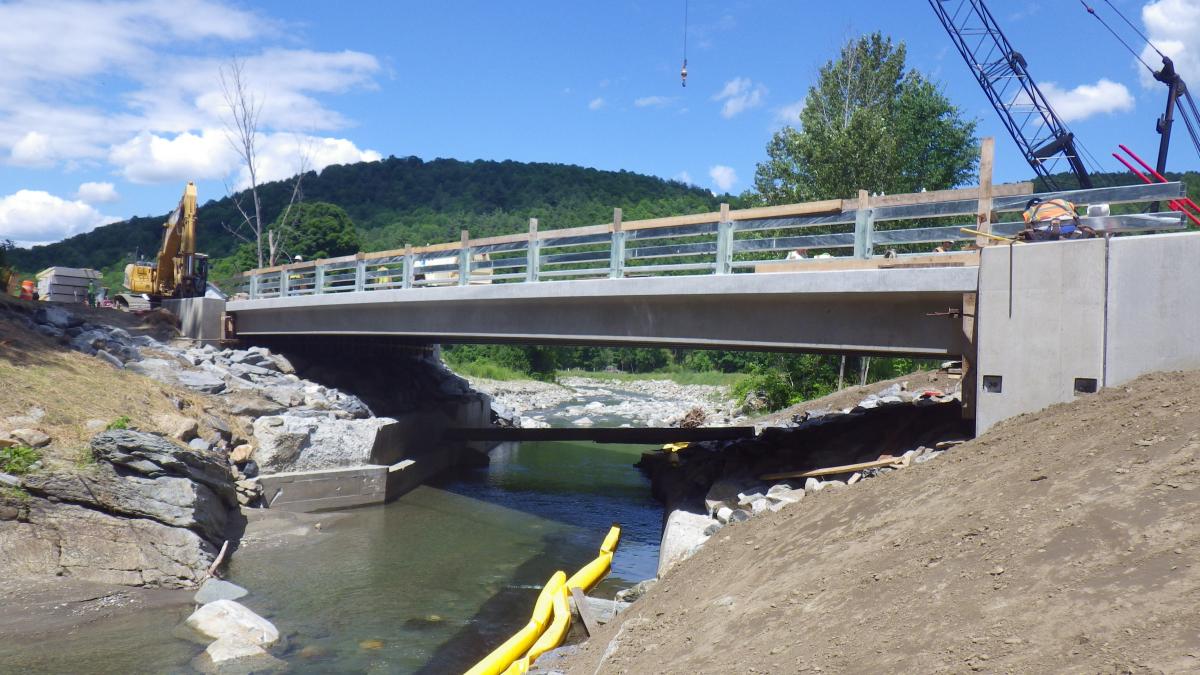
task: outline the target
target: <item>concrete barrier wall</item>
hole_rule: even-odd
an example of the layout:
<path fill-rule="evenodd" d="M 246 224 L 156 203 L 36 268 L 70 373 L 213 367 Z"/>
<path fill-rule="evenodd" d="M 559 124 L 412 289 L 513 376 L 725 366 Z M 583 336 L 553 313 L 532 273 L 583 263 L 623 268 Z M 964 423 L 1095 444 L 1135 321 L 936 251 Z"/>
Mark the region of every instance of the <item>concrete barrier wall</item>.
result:
<path fill-rule="evenodd" d="M 980 434 L 1002 420 L 1086 395 L 1090 387 L 1117 386 L 1149 372 L 1200 369 L 1200 314 L 1195 311 L 1200 295 L 1200 231 L 1096 240 L 990 247 L 983 252 L 979 277 L 977 362 L 978 366 L 976 431 Z"/>
<path fill-rule="evenodd" d="M 1200 260 L 1200 233 L 1179 233 L 1113 239 L 1110 243 L 1107 343 L 1106 354 L 1106 386 L 1117 386 L 1148 372 L 1200 369 Z"/>
<path fill-rule="evenodd" d="M 223 339 L 225 301 L 217 298 L 188 298 L 163 300 L 162 306 L 180 319 L 182 335 L 191 339 L 206 342 L 218 342 Z"/>
<path fill-rule="evenodd" d="M 1003 419 L 1074 398 L 1077 378 L 1102 382 L 1104 367 L 1103 355 L 1106 241 L 1090 240 L 989 247 L 983 251 L 977 307 L 977 432 L 981 433 Z"/>

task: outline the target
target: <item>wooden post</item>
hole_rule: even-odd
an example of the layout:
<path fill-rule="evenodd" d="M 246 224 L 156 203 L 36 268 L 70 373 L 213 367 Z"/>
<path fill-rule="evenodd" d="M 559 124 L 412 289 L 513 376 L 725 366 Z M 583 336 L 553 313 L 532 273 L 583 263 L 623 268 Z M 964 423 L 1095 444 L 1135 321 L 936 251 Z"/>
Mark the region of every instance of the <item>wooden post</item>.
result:
<path fill-rule="evenodd" d="M 465 286 L 469 284 L 471 259 L 469 239 L 469 231 L 464 228 L 461 232 L 459 268 L 459 274 L 458 285 Z"/>
<path fill-rule="evenodd" d="M 529 237 L 527 247 L 526 282 L 538 282 L 539 261 L 538 218 L 529 218 Z"/>
<path fill-rule="evenodd" d="M 583 624 L 585 631 L 589 637 L 596 634 L 598 627 L 595 620 L 590 611 L 590 609 L 587 605 L 586 596 L 580 588 L 572 586 L 569 590 L 575 605 L 576 610 Z"/>
<path fill-rule="evenodd" d="M 979 193 L 976 229 L 981 232 L 990 234 L 992 221 L 993 191 L 994 137 L 986 137 L 981 140 L 979 171 Z M 981 247 L 995 243 L 991 238 L 984 236 L 976 236 L 976 245 Z"/>
<path fill-rule="evenodd" d="M 962 397 L 962 419 L 975 419 L 977 399 L 976 395 L 977 379 L 978 375 L 976 366 L 977 352 L 976 346 L 977 342 L 976 319 L 977 293 L 964 293 L 962 297 L 962 328 L 964 336 L 964 351 L 962 355 L 962 372 L 960 382 L 960 389 Z"/>
<path fill-rule="evenodd" d="M 622 208 L 614 208 L 612 239 L 610 251 L 610 278 L 622 278 L 624 274 L 625 244 L 625 237 L 622 227 Z"/>

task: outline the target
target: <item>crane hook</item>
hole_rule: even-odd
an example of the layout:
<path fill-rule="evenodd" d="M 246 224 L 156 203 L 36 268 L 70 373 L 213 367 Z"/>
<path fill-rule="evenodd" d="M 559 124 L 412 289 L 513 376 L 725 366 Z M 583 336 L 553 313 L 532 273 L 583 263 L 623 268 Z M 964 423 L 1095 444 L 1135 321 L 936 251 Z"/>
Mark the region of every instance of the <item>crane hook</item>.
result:
<path fill-rule="evenodd" d="M 686 88 L 687 77 L 688 73 L 687 68 L 687 61 L 685 57 L 680 73 L 681 79 L 681 85 Z"/>

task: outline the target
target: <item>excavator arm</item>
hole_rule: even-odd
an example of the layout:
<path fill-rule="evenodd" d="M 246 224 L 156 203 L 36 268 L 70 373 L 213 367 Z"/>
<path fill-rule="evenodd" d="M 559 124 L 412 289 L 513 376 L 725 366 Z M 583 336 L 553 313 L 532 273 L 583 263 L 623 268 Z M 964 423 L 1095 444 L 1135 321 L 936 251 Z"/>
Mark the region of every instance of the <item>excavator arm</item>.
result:
<path fill-rule="evenodd" d="M 136 305 L 140 308 L 146 304 L 144 298 L 139 301 L 136 296 L 149 296 L 153 305 L 163 298 L 183 298 L 203 295 L 207 285 L 207 256 L 196 253 L 197 191 L 194 183 L 189 181 L 178 205 L 163 224 L 162 242 L 154 264 L 134 263 L 127 266 L 125 272 L 125 285 L 134 295 L 118 295 L 118 302 L 130 307 Z"/>

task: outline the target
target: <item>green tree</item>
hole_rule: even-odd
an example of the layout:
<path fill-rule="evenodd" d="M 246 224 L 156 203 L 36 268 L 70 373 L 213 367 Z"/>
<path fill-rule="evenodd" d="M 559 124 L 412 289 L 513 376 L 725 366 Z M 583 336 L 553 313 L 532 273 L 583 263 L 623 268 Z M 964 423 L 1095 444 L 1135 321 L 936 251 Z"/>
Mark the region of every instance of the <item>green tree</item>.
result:
<path fill-rule="evenodd" d="M 767 146 L 767 160 L 756 166 L 755 190 L 761 203 L 775 204 L 852 196 L 859 188 L 887 194 L 949 188 L 963 183 L 973 176 L 977 162 L 976 121 L 965 119 L 935 84 L 915 70 L 905 71 L 906 46 L 876 33 L 848 41 L 837 59 L 827 62 L 819 71 L 817 83 L 811 87 L 798 119 L 799 129 L 788 126 L 774 134 Z"/>
<path fill-rule="evenodd" d="M 324 202 L 312 202 L 294 205 L 279 216 L 270 228 L 282 235 L 282 248 L 289 258 L 300 255 L 306 260 L 334 257 L 356 253 L 361 249 L 360 238 L 348 214 L 339 206 Z"/>

